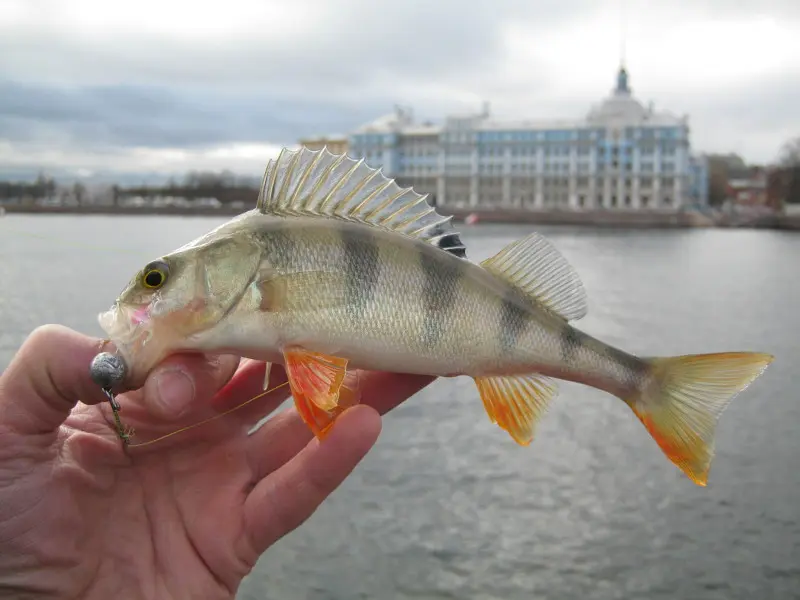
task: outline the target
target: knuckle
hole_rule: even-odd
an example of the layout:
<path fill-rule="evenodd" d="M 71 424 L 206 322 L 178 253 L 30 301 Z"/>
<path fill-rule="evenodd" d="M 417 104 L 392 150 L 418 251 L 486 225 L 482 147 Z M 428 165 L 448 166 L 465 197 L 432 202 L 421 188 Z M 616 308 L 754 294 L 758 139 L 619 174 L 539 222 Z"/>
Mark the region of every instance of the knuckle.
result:
<path fill-rule="evenodd" d="M 61 325 L 55 324 L 47 324 L 36 327 L 30 334 L 27 341 L 27 345 L 32 346 L 36 346 L 49 345 L 65 339 L 69 337 L 69 329 Z"/>

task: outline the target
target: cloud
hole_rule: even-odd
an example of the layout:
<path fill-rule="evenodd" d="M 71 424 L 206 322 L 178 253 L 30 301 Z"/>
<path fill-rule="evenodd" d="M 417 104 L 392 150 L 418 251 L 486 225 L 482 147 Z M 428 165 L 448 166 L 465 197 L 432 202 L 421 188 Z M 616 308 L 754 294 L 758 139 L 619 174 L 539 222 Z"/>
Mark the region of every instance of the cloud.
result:
<path fill-rule="evenodd" d="M 228 142 L 262 142 L 265 138 L 280 142 L 293 142 L 299 130 L 310 127 L 349 127 L 361 114 L 346 105 L 335 103 L 328 105 L 316 99 L 286 98 L 264 93 L 244 94 L 232 89 L 184 89 L 161 86 L 116 85 L 75 87 L 35 85 L 0 81 L 0 129 L 10 141 L 31 142 L 59 134 L 88 145 L 151 145 L 155 147 L 198 146 Z M 386 108 L 372 105 L 371 110 Z"/>
<path fill-rule="evenodd" d="M 440 119 L 448 113 L 477 110 L 484 99 L 490 100 L 496 117 L 580 118 L 610 90 L 620 54 L 620 1 L 505 0 L 376 2 L 368 0 L 225 1 L 225 5 L 147 0 L 125 3 L 88 1 L 6 0 L 0 9 L 0 164 L 56 166 L 91 170 L 105 166 L 146 169 L 168 153 L 183 159 L 162 162 L 180 169 L 194 161 L 251 169 L 252 165 L 238 154 L 244 148 L 269 148 L 292 144 L 303 135 L 347 131 L 390 110 L 395 103 L 413 106 L 419 117 Z M 626 57 L 635 94 L 661 108 L 690 115 L 696 150 L 738 151 L 751 160 L 770 160 L 786 137 L 800 133 L 796 112 L 800 66 L 800 2 L 706 0 L 690 1 L 651 0 L 645 3 L 627 2 Z"/>
<path fill-rule="evenodd" d="M 87 177 L 103 173 L 111 175 L 134 175 L 145 174 L 162 179 L 174 174 L 182 174 L 192 170 L 201 171 L 227 170 L 240 175 L 261 176 L 268 160 L 277 157 L 282 146 L 269 144 L 228 144 L 192 149 L 175 147 L 169 148 L 155 148 L 143 146 L 132 146 L 98 149 L 82 149 L 62 148 L 57 146 L 48 148 L 40 145 L 19 145 L 0 141 L 0 172 L 35 174 L 39 169 L 31 169 L 31 165 L 56 165 L 61 173 L 74 173 Z"/>

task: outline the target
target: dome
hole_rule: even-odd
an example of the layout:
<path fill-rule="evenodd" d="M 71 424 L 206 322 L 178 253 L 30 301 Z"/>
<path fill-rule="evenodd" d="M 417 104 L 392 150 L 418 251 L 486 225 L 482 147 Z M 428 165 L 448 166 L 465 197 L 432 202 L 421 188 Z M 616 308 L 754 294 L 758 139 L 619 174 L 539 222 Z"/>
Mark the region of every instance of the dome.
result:
<path fill-rule="evenodd" d="M 586 118 L 590 122 L 600 124 L 607 124 L 616 122 L 625 123 L 643 122 L 650 115 L 650 111 L 632 95 L 628 82 L 628 74 L 624 66 L 619 69 L 616 80 L 616 86 L 610 95 L 602 103 L 591 110 Z"/>

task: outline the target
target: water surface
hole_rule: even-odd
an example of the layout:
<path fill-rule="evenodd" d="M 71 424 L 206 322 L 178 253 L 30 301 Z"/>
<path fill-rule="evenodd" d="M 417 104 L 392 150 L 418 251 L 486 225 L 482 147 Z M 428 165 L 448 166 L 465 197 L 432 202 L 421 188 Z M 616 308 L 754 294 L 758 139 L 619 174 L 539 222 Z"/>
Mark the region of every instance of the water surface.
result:
<path fill-rule="evenodd" d="M 778 357 L 765 376 L 732 403 L 719 424 L 717 453 L 708 488 L 697 488 L 669 463 L 625 404 L 596 390 L 565 382 L 533 445 L 522 449 L 487 419 L 473 383 L 467 378 L 437 382 L 386 417 L 380 442 L 351 477 L 308 523 L 267 552 L 239 592 L 240 600 L 415 599 L 740 599 L 800 598 L 800 409 L 797 367 L 800 362 L 800 235 L 782 232 L 725 230 L 633 231 L 542 228 L 579 272 L 589 293 L 590 313 L 579 325 L 588 332 L 642 356 L 734 350 L 768 351 Z M 211 218 L 32 216 L 10 215 L 0 220 L 0 319 L 0 368 L 4 368 L 30 330 L 44 322 L 57 322 L 100 336 L 95 315 L 108 306 L 136 268 L 223 221 Z M 463 229 L 473 260 L 484 259 L 531 230 L 528 226 L 482 226 Z"/>

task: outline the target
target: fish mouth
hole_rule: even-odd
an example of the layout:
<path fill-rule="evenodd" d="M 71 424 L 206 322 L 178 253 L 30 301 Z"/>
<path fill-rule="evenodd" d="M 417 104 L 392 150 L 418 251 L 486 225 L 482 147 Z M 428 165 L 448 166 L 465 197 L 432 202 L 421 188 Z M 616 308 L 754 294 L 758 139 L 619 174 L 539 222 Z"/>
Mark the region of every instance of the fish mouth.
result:
<path fill-rule="evenodd" d="M 148 305 L 130 305 L 117 302 L 109 309 L 98 316 L 98 323 L 103 330 L 116 345 L 128 345 L 140 332 L 141 327 L 149 320 Z"/>
<path fill-rule="evenodd" d="M 116 348 L 117 352 L 126 363 L 128 370 L 125 375 L 124 384 L 135 386 L 141 383 L 157 357 L 148 357 L 152 352 L 148 351 L 147 344 L 152 335 L 152 321 L 149 311 L 149 305 L 128 304 L 117 302 L 106 311 L 98 314 L 98 323 Z"/>

